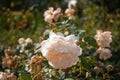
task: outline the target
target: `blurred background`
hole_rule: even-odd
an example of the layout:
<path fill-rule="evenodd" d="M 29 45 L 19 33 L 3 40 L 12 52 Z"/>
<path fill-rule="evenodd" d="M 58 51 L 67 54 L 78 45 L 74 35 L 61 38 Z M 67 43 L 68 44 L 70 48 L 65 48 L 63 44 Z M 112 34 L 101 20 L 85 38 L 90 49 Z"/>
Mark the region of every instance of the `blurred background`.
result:
<path fill-rule="evenodd" d="M 34 42 L 39 42 L 39 37 L 41 36 L 45 29 L 49 28 L 48 27 L 44 20 L 43 14 L 45 10 L 52 6 L 56 8 L 61 7 L 59 8 L 62 8 L 63 13 L 68 6 L 68 4 L 69 0 L 0 0 L 0 56 L 3 51 L 4 47 L 9 46 L 15 47 L 17 43 L 17 40 L 21 37 L 27 38 L 28 37 L 32 38 Z M 101 29 L 105 31 L 109 30 L 110 31 L 112 32 L 113 37 L 113 41 L 111 45 L 112 54 L 114 55 L 111 59 L 111 63 L 112 61 L 114 65 L 115 64 L 116 69 L 114 70 L 119 71 L 120 71 L 120 48 L 120 4 L 120 0 L 77 0 L 76 13 L 75 25 L 81 29 L 85 29 L 89 35 L 94 35 L 96 34 L 96 30 Z"/>

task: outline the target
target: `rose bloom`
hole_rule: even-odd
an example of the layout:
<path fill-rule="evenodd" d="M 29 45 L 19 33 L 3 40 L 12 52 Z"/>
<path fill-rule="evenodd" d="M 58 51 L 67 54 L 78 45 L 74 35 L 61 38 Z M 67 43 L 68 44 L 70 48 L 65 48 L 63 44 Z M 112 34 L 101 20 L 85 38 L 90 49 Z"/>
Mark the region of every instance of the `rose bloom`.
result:
<path fill-rule="evenodd" d="M 106 48 L 100 48 L 97 50 L 99 54 L 99 58 L 104 60 L 109 59 L 112 55 L 110 50 Z"/>
<path fill-rule="evenodd" d="M 103 32 L 100 30 L 98 30 L 96 36 L 95 34 L 95 38 L 97 42 L 97 44 L 101 47 L 110 47 L 110 43 L 112 42 L 112 37 L 111 32 L 107 31 Z"/>
<path fill-rule="evenodd" d="M 82 49 L 78 46 L 77 46 L 75 42 L 76 40 L 74 35 L 71 35 L 64 37 L 62 33 L 59 33 L 55 34 L 54 32 L 50 32 L 49 38 L 46 40 L 44 40 L 41 44 L 41 49 L 40 49 L 42 53 L 43 56 L 46 57 L 49 62 L 49 64 L 53 67 L 57 69 L 65 69 L 72 66 L 73 65 L 75 65 L 79 60 L 79 56 L 81 55 L 82 51 Z"/>

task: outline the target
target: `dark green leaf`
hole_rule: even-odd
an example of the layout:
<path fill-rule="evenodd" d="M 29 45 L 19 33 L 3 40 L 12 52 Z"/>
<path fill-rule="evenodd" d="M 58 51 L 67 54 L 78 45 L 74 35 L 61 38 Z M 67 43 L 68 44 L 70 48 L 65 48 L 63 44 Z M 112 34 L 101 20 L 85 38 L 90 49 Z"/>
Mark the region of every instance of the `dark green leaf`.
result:
<path fill-rule="evenodd" d="M 89 62 L 85 57 L 81 57 L 81 64 L 83 68 L 84 69 L 88 71 L 90 71 L 90 63 Z"/>
<path fill-rule="evenodd" d="M 86 43 L 85 42 L 81 42 L 80 45 L 81 48 L 84 49 L 86 48 Z"/>
<path fill-rule="evenodd" d="M 84 38 L 85 42 L 88 42 L 88 44 L 94 47 L 98 47 L 96 41 L 93 37 L 88 36 Z"/>

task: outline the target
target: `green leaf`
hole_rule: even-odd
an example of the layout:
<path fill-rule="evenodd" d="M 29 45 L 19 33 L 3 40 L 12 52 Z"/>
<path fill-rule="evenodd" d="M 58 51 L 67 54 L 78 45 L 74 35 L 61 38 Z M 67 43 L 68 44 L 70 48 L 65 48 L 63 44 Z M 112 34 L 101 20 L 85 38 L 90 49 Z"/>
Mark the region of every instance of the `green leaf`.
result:
<path fill-rule="evenodd" d="M 84 49 L 86 48 L 86 43 L 85 42 L 81 42 L 80 45 L 81 48 Z"/>
<path fill-rule="evenodd" d="M 83 68 L 84 69 L 88 71 L 90 71 L 90 64 L 88 60 L 86 59 L 88 58 L 82 57 L 81 58 L 81 65 Z"/>
<path fill-rule="evenodd" d="M 95 39 L 92 37 L 88 36 L 84 38 L 85 42 L 88 42 L 88 44 L 94 47 L 98 47 L 98 46 Z"/>
<path fill-rule="evenodd" d="M 19 80 L 32 80 L 29 74 L 21 74 L 18 79 Z"/>

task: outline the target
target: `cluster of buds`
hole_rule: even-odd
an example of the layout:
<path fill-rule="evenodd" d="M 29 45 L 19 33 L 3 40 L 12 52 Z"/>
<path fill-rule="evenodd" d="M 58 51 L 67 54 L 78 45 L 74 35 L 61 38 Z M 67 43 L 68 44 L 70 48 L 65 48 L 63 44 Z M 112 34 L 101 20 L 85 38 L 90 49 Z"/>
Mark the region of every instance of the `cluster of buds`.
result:
<path fill-rule="evenodd" d="M 18 41 L 19 44 L 18 49 L 20 49 L 20 53 L 24 52 L 25 51 L 25 47 L 29 45 L 32 45 L 33 44 L 33 40 L 30 38 L 25 39 L 23 38 L 19 38 Z"/>
<path fill-rule="evenodd" d="M 19 38 L 18 43 L 21 45 L 26 45 L 34 43 L 33 42 L 31 38 L 23 39 L 25 38 Z"/>
<path fill-rule="evenodd" d="M 0 80 L 17 80 L 17 77 L 15 75 L 11 74 L 7 75 L 9 74 L 2 72 L 0 72 Z"/>
<path fill-rule="evenodd" d="M 53 7 L 49 7 L 48 10 L 47 9 L 44 13 L 44 20 L 49 23 L 52 23 L 53 19 L 54 21 L 58 21 L 58 20 L 62 14 L 61 12 L 61 8 L 57 8 L 55 11 Z"/>
<path fill-rule="evenodd" d="M 99 54 L 99 58 L 103 60 L 109 59 L 112 55 L 110 50 L 107 48 L 105 47 L 110 47 L 110 43 L 112 42 L 112 37 L 111 32 L 107 31 L 103 32 L 100 30 L 98 30 L 96 36 L 95 34 L 95 39 L 99 47 L 97 51 Z"/>
<path fill-rule="evenodd" d="M 57 8 L 55 11 L 53 7 L 49 7 L 48 10 L 47 9 L 44 13 L 44 18 L 45 22 L 52 23 L 54 20 L 55 22 L 59 20 L 59 19 L 62 15 L 62 11 L 61 8 Z M 68 9 L 65 10 L 65 13 L 69 20 L 70 19 L 74 19 L 75 7 L 75 6 L 77 2 L 76 0 L 72 1 L 70 1 L 68 5 Z"/>

